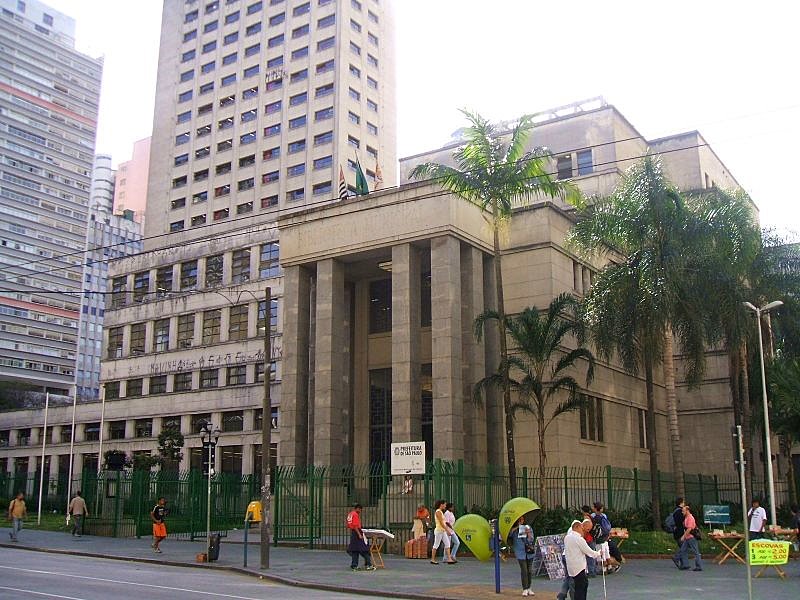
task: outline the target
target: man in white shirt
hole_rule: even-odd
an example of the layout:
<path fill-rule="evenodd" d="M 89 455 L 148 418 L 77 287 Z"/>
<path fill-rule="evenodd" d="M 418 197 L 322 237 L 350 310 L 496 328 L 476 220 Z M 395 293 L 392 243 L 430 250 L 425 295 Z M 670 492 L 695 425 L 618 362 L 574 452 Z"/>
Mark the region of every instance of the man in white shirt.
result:
<path fill-rule="evenodd" d="M 591 549 L 584 538 L 585 526 L 581 521 L 574 520 L 564 540 L 567 575 L 573 578 L 575 591 L 575 600 L 586 600 L 588 587 L 587 565 L 586 556 L 600 559 L 600 552 Z"/>
<path fill-rule="evenodd" d="M 749 524 L 749 537 L 751 540 L 764 538 L 764 531 L 767 520 L 766 512 L 764 508 L 760 507 L 760 503 L 758 499 L 753 499 L 751 508 L 748 512 Z"/>

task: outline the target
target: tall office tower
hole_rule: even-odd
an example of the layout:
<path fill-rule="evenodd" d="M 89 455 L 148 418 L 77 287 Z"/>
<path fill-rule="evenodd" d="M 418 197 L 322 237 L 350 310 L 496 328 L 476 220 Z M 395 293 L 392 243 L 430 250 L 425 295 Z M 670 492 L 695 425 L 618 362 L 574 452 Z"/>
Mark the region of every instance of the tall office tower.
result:
<path fill-rule="evenodd" d="M 111 156 L 101 154 L 96 156 L 92 175 L 84 273 L 84 293 L 81 303 L 79 338 L 79 350 L 76 368 L 76 390 L 79 398 L 91 400 L 99 398 L 101 348 L 103 336 L 103 325 L 106 305 L 104 293 L 107 287 L 109 260 L 140 252 L 142 248 L 142 226 L 134 220 L 134 210 L 126 209 L 120 215 L 112 214 L 113 201 L 116 195 L 115 173 L 111 166 Z"/>
<path fill-rule="evenodd" d="M 34 390 L 68 395 L 75 382 L 75 364 L 91 171 L 94 152 L 102 62 L 84 55 L 74 49 L 74 20 L 34 0 L 0 0 L 0 201 L 0 331 L 0 381 Z"/>
<path fill-rule="evenodd" d="M 146 204 L 149 167 L 151 138 L 147 137 L 134 143 L 131 160 L 119 163 L 115 183 L 113 208 L 114 214 L 121 215 L 128 211 L 132 211 L 134 220 L 138 223 L 143 223 Z"/>
<path fill-rule="evenodd" d="M 146 237 L 173 232 L 145 243 L 146 250 L 210 235 L 247 223 L 275 220 L 278 211 L 315 205 L 338 197 L 340 164 L 349 187 L 354 187 L 357 160 L 361 163 L 371 190 L 377 185 L 390 186 L 396 183 L 396 144 L 393 18 L 389 0 L 164 0 L 146 219 Z"/>

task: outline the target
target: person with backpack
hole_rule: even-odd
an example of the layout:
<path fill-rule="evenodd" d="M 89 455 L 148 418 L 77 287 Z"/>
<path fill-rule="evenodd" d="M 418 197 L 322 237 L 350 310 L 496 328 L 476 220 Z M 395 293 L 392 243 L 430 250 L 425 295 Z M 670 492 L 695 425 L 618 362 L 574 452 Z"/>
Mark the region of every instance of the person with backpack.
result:
<path fill-rule="evenodd" d="M 683 518 L 684 529 L 684 533 L 681 539 L 681 546 L 679 552 L 679 564 L 678 568 L 681 570 L 688 570 L 691 568 L 687 565 L 689 552 L 693 554 L 695 558 L 695 566 L 693 571 L 702 571 L 702 559 L 699 547 L 699 541 L 701 534 L 697 526 L 695 518 L 692 514 L 689 504 L 685 504 L 683 507 L 684 520 Z"/>
<path fill-rule="evenodd" d="M 677 497 L 675 501 L 676 506 L 672 512 L 666 517 L 664 525 L 664 530 L 672 535 L 677 545 L 676 550 L 672 557 L 673 562 L 677 568 L 680 568 L 681 562 L 681 550 L 683 537 L 685 532 L 684 521 L 684 514 L 683 510 L 685 503 L 683 497 Z"/>
<path fill-rule="evenodd" d="M 594 510 L 591 516 L 593 524 L 592 535 L 595 544 L 600 554 L 600 563 L 601 567 L 605 573 L 611 573 L 616 572 L 620 569 L 620 565 L 615 561 L 614 565 L 611 564 L 611 556 L 608 542 L 612 528 L 609 520 L 607 516 L 604 512 L 604 507 L 601 502 L 597 501 L 593 504 Z"/>

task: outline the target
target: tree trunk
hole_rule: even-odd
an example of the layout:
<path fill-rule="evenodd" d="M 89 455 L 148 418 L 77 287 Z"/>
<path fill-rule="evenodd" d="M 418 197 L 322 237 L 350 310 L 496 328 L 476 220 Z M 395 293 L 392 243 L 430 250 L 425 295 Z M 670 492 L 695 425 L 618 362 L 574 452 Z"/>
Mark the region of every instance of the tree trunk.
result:
<path fill-rule="evenodd" d="M 789 504 L 796 504 L 798 501 L 794 465 L 792 459 L 792 448 L 793 442 L 791 437 L 782 434 L 779 439 L 779 444 L 782 453 L 786 461 L 787 468 L 786 473 L 789 498 Z"/>
<path fill-rule="evenodd" d="M 644 362 L 647 404 L 648 408 L 646 424 L 650 458 L 649 459 L 651 490 L 652 498 L 651 508 L 653 520 L 653 528 L 657 531 L 661 529 L 661 515 L 660 510 L 661 494 L 658 470 L 658 458 L 655 413 L 656 409 L 653 382 L 653 370 L 652 357 L 649 350 L 644 348 Z"/>
<path fill-rule="evenodd" d="M 506 366 L 508 357 L 503 286 L 502 280 L 501 257 L 499 238 L 499 218 L 497 205 L 494 201 L 492 205 L 493 224 L 494 264 L 496 283 L 498 322 L 501 364 Z M 503 374 L 503 402 L 509 484 L 511 497 L 517 497 L 516 465 L 514 441 L 514 421 L 511 409 L 511 398 L 509 382 L 509 374 L 506 369 Z"/>
<path fill-rule="evenodd" d="M 666 399 L 669 427 L 673 469 L 676 483 L 676 490 L 677 496 L 686 498 L 680 432 L 675 385 L 675 374 L 673 352 L 673 342 L 672 333 L 668 328 L 665 333 L 664 346 L 663 368 L 666 393 Z"/>
<path fill-rule="evenodd" d="M 746 464 L 745 475 L 745 480 L 746 488 L 751 496 L 753 495 L 753 476 L 755 472 L 755 464 L 756 462 L 753 450 L 752 437 L 752 409 L 749 392 L 749 381 L 748 360 L 746 344 L 742 343 L 739 348 L 739 400 L 742 410 L 742 432 L 744 452 Z"/>
<path fill-rule="evenodd" d="M 539 496 L 536 500 L 540 507 L 544 507 L 547 503 L 546 498 L 547 491 L 546 480 L 546 471 L 547 459 L 545 441 L 545 431 L 543 407 L 539 407 L 541 408 L 538 415 L 538 431 L 539 453 Z"/>

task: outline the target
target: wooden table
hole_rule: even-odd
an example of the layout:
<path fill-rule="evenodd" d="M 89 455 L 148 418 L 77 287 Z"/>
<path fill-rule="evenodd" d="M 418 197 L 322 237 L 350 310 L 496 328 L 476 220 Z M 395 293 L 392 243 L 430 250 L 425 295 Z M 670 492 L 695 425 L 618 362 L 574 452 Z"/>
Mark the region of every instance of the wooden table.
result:
<path fill-rule="evenodd" d="M 393 539 L 396 537 L 391 533 L 382 529 L 370 529 L 364 528 L 362 530 L 369 543 L 369 551 L 372 564 L 377 568 L 386 568 L 382 556 L 382 552 L 386 539 Z"/>
<path fill-rule="evenodd" d="M 744 541 L 744 535 L 739 533 L 730 532 L 726 533 L 710 533 L 709 538 L 718 542 L 723 546 L 724 550 L 713 559 L 719 564 L 723 564 L 728 558 L 732 557 L 742 564 L 747 565 L 746 561 L 736 552 L 737 547 Z"/>
<path fill-rule="evenodd" d="M 629 538 L 629 533 L 627 529 L 623 528 L 612 528 L 611 532 L 609 537 L 617 540 L 617 547 L 621 548 L 622 544 Z"/>

